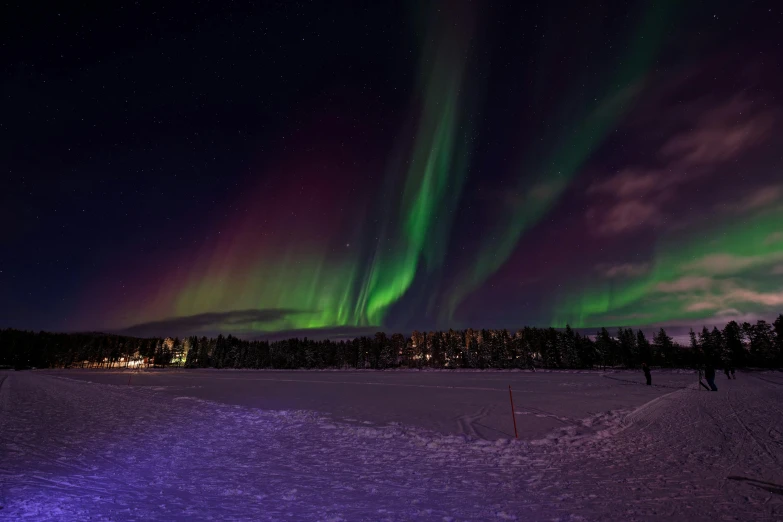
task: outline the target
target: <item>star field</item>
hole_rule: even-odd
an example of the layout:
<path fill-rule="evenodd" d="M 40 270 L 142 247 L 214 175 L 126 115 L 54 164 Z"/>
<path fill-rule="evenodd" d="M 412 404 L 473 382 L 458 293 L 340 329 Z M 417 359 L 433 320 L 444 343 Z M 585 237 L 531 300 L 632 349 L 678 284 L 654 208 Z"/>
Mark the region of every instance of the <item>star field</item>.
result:
<path fill-rule="evenodd" d="M 3 241 L 0 251 L 0 326 L 32 329 L 196 333 L 347 335 L 362 331 L 476 327 L 565 326 L 575 327 L 725 324 L 726 320 L 776 317 L 783 308 L 783 170 L 781 8 L 776 3 L 696 2 L 567 2 L 561 5 L 459 1 L 455 2 L 265 2 L 84 4 L 51 10 L 25 3 L 4 5 L 1 116 L 3 171 L 0 205 Z"/>

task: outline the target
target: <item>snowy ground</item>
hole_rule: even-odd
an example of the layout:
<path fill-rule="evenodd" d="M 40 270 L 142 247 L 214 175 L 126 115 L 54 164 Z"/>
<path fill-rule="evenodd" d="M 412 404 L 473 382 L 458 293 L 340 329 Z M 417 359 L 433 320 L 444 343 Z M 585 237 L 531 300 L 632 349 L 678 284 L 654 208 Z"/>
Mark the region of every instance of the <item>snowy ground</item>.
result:
<path fill-rule="evenodd" d="M 153 372 L 132 375 L 119 372 L 35 372 L 0 372 L 0 518 L 44 520 L 174 520 L 199 519 L 310 520 L 782 520 L 783 511 L 783 373 L 739 374 L 737 381 L 718 380 L 718 393 L 696 391 L 692 374 L 654 375 L 658 387 L 646 388 L 637 374 L 381 372 Z M 513 385 L 522 440 L 513 441 L 506 385 Z"/>
<path fill-rule="evenodd" d="M 645 381 L 642 372 L 611 374 L 566 372 L 440 371 L 244 371 L 225 370 L 151 371 L 135 374 L 116 371 L 68 371 L 57 375 L 106 384 L 127 385 L 129 377 L 132 385 L 151 387 L 174 396 L 184 395 L 229 404 L 271 410 L 308 410 L 329 414 L 341 421 L 381 424 L 394 422 L 447 434 L 463 434 L 490 440 L 513 438 L 514 434 L 508 393 L 509 384 L 513 387 L 519 435 L 527 439 L 541 438 L 553 430 L 597 413 L 637 407 L 659 396 L 697 383 L 694 373 L 655 373 L 655 387 L 640 386 Z"/>

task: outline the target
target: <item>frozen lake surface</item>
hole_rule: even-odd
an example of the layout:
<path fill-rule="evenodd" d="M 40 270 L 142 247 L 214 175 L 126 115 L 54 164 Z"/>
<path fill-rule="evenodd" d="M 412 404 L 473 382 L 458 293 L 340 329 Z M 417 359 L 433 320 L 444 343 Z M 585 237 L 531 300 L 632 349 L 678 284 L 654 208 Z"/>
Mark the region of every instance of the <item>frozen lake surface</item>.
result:
<path fill-rule="evenodd" d="M 0 372 L 0 518 L 42 520 L 194 520 L 227 519 L 282 520 L 781 520 L 783 514 L 783 373 L 740 373 L 737 380 L 718 379 L 718 393 L 697 391 L 694 374 L 653 372 L 655 386 L 646 387 L 640 372 L 592 373 L 542 372 L 401 372 L 142 371 L 70 371 Z M 513 386 L 520 440 L 514 440 L 507 385 Z"/>
<path fill-rule="evenodd" d="M 133 386 L 151 387 L 169 395 L 184 395 L 227 404 L 274 410 L 310 410 L 333 415 L 336 419 L 380 424 L 399 423 L 449 434 L 465 434 L 489 440 L 515 437 L 507 387 L 512 385 L 519 436 L 530 439 L 543 437 L 552 430 L 596 414 L 621 409 L 634 408 L 662 395 L 697 383 L 694 373 L 661 373 L 655 375 L 655 386 L 645 387 L 643 372 L 599 373 L 468 371 L 272 371 L 194 370 L 150 371 L 132 374 L 118 371 L 70 371 L 58 375 L 105 384 L 127 385 L 129 378 Z"/>

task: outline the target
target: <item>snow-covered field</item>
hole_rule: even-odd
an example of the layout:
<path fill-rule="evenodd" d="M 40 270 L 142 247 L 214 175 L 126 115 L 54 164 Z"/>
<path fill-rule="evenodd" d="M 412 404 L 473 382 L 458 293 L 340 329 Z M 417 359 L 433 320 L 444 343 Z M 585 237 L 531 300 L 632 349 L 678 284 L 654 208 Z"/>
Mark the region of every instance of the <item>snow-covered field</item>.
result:
<path fill-rule="evenodd" d="M 477 372 L 285 372 L 224 371 L 107 372 L 74 370 L 61 372 L 0 372 L 0 518 L 42 520 L 185 520 L 222 519 L 281 520 L 783 520 L 783 373 L 741 373 L 734 382 L 720 376 L 718 393 L 697 391 L 692 373 L 654 373 L 655 387 L 645 387 L 639 373 Z M 513 385 L 520 439 L 514 441 L 507 385 Z"/>
<path fill-rule="evenodd" d="M 166 394 L 176 396 L 185 395 L 206 400 L 267 410 L 306 410 L 329 414 L 340 420 L 381 425 L 394 422 L 447 434 L 463 434 L 489 440 L 513 438 L 514 434 L 508 392 L 509 384 L 513 387 L 520 436 L 529 439 L 541 438 L 553 430 L 596 413 L 637 407 L 663 394 L 696 384 L 694 373 L 655 373 L 655 387 L 640 386 L 645 381 L 642 372 L 610 374 L 591 373 L 474 371 L 447 372 L 441 371 L 280 371 L 189 370 L 150 371 L 132 374 L 118 371 L 71 371 L 57 373 L 57 375 L 105 384 L 128 385 L 152 387 Z"/>

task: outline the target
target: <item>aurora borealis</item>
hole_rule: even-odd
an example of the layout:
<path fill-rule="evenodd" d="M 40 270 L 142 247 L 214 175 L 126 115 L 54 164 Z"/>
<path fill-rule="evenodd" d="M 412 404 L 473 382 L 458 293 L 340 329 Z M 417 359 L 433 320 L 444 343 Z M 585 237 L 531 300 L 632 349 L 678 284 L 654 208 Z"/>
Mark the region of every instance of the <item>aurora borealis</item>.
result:
<path fill-rule="evenodd" d="M 138 5 L 130 12 L 100 11 L 107 29 L 80 39 L 71 33 L 91 13 L 75 11 L 38 20 L 31 14 L 10 38 L 9 82 L 3 87 L 8 171 L 3 207 L 6 240 L 0 259 L 0 326 L 40 329 L 129 331 L 137 334 L 348 335 L 361 331 L 570 325 L 575 327 L 724 324 L 728 318 L 774 317 L 783 310 L 783 147 L 779 27 L 780 6 L 662 3 L 550 6 L 457 2 L 260 6 L 209 6 L 181 16 Z"/>

